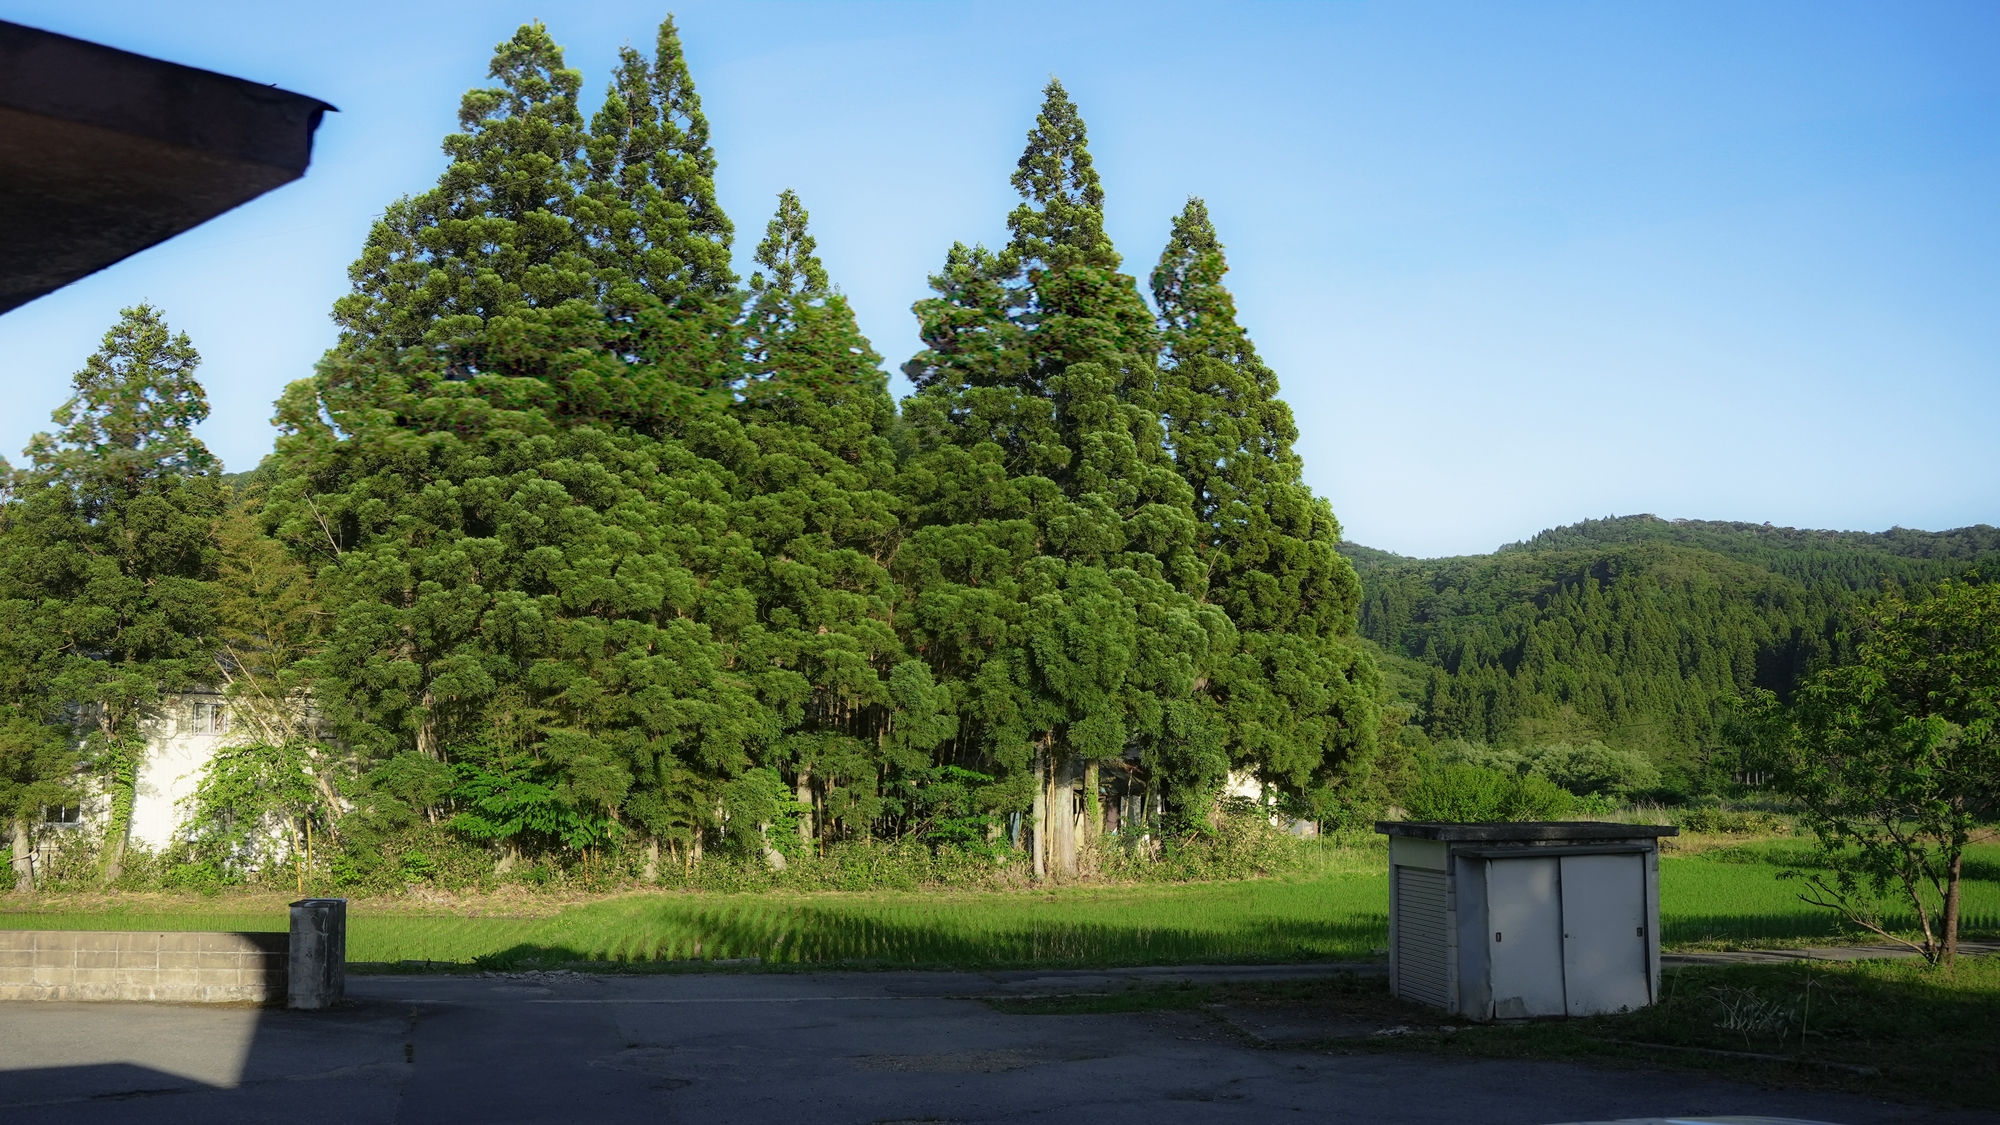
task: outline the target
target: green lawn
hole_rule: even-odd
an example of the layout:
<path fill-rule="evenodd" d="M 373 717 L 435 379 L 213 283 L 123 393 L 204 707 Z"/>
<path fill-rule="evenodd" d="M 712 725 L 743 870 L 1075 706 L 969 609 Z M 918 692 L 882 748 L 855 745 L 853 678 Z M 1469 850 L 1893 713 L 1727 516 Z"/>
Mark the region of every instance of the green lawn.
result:
<path fill-rule="evenodd" d="M 1771 943 L 1780 944 L 1839 938 L 1841 927 L 1833 913 L 1806 905 L 1798 900 L 1799 885 L 1776 878 L 1787 856 L 1803 858 L 1804 843 L 1784 842 L 1746 845 L 1663 859 L 1661 881 L 1662 937 L 1668 946 Z M 1967 933 L 2000 931 L 2000 846 L 1980 845 L 1968 849 L 1963 892 L 1961 932 Z"/>
<path fill-rule="evenodd" d="M 891 892 L 799 894 L 633 894 L 576 906 L 546 918 L 417 914 L 356 903 L 350 920 L 349 958 L 361 962 L 431 961 L 504 967 L 598 961 L 640 963 L 758 959 L 770 965 L 857 963 L 883 966 L 1122 965 L 1154 963 L 1367 959 L 1386 943 L 1386 878 L 1369 863 L 1332 863 L 1317 877 L 1213 884 L 1059 889 L 1047 892 Z M 1668 944 L 1811 941 L 1839 934 L 1833 918 L 1798 902 L 1791 887 L 1776 880 L 1771 846 L 1754 846 L 1665 859 L 1662 870 L 1663 934 Z M 12 898 L 0 898 L 0 928 L 268 930 L 285 928 L 283 910 L 220 912 L 213 901 L 193 900 L 164 909 L 66 909 L 56 900 L 40 911 L 20 911 Z M 1966 896 L 1967 931 L 2000 929 L 2000 847 L 1977 848 Z"/>

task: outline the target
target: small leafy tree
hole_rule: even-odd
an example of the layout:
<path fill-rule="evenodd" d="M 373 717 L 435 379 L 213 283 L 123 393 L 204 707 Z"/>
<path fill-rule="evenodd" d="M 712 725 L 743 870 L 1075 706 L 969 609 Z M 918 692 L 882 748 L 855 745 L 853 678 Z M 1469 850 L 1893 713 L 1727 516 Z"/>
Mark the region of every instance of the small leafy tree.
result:
<path fill-rule="evenodd" d="M 1945 581 L 1932 596 L 1913 602 L 1893 592 L 1880 601 L 1854 665 L 1821 671 L 1797 694 L 1787 714 L 1767 695 L 1760 701 L 1777 787 L 1800 801 L 1802 822 L 1817 838 L 1816 866 L 1787 873 L 1804 884 L 1803 901 L 1837 911 L 1852 924 L 1915 950 L 1933 964 L 1949 964 L 1957 949 L 1964 848 L 1992 817 L 2000 780 L 2000 586 L 1971 579 Z M 1919 937 L 1909 938 L 1881 910 L 1887 896 L 1911 911 Z"/>

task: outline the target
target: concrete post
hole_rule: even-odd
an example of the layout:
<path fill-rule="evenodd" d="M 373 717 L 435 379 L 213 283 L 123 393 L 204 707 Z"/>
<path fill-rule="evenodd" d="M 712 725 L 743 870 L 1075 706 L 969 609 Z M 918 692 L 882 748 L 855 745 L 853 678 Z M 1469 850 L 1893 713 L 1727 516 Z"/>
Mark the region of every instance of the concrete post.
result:
<path fill-rule="evenodd" d="M 290 904 L 290 946 L 287 1008 L 317 1010 L 336 1005 L 344 997 L 346 899 L 301 899 Z"/>

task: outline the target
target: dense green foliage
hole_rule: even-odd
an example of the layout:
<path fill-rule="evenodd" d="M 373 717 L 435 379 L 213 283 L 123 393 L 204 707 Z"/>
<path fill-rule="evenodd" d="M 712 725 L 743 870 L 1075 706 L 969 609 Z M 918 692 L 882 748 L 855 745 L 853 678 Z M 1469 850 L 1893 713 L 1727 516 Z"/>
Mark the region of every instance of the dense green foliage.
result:
<path fill-rule="evenodd" d="M 1809 587 L 1831 583 L 1862 594 L 1876 592 L 1885 580 L 1904 586 L 1922 585 L 1947 577 L 2000 553 L 2000 529 L 1984 524 L 1937 533 L 1895 527 L 1881 533 L 1800 529 L 1725 521 L 1669 520 L 1643 515 L 1592 520 L 1545 531 L 1527 540 L 1501 548 L 1500 553 L 1594 548 L 1643 543 L 1660 543 L 1699 549 L 1765 569 Z"/>
<path fill-rule="evenodd" d="M 1984 526 L 1944 532 L 1839 533 L 1640 517 L 1595 521 L 1555 530 L 1484 556 L 1418 561 L 1344 544 L 1363 580 L 1362 632 L 1385 652 L 1389 677 L 1430 739 L 1530 747 L 1601 742 L 1614 749 L 1641 751 L 1659 768 L 1664 789 L 1682 793 L 1713 790 L 1745 772 L 1726 735 L 1734 703 L 1760 688 L 1786 700 L 1814 667 L 1852 660 L 1849 620 L 1887 582 L 1920 587 L 2000 556 L 2000 531 Z"/>
<path fill-rule="evenodd" d="M 1574 811 L 1575 799 L 1569 792 L 1538 773 L 1518 774 L 1471 764 L 1448 762 L 1420 772 L 1400 794 L 1400 803 L 1413 820 L 1472 823 L 1511 821 L 1548 821 L 1565 819 Z"/>
<path fill-rule="evenodd" d="M 278 402 L 276 454 L 225 488 L 197 444 L 178 454 L 146 436 L 144 479 L 184 493 L 183 618 L 147 625 L 162 651 L 125 656 L 114 637 L 24 650 L 6 665 L 11 700 L 61 724 L 117 694 L 96 752 L 109 763 L 164 692 L 205 684 L 227 691 L 236 732 L 207 770 L 173 856 L 210 882 L 293 861 L 318 838 L 325 867 L 366 886 L 470 849 L 503 870 L 560 862 L 684 879 L 719 848 L 731 863 L 807 869 L 845 846 L 885 841 L 1064 875 L 1172 852 L 1159 836 L 1228 835 L 1219 799 L 1231 772 L 1255 774 L 1289 814 L 1348 821 L 1369 815 L 1380 689 L 1356 630 L 1360 591 L 1330 509 L 1305 488 L 1278 385 L 1236 322 L 1219 239 L 1198 199 L 1175 222 L 1147 302 L 1104 230 L 1104 199 L 1078 108 L 1051 82 L 1012 181 L 1021 196 L 1000 251 L 955 247 L 916 314 L 924 349 L 906 365 L 917 391 L 898 409 L 874 349 L 820 260 L 798 195 L 781 192 L 746 283 L 732 269 L 734 225 L 716 203 L 714 145 L 672 20 L 647 54 L 625 49 L 596 111 L 545 27 L 528 24 L 495 49 L 488 86 L 465 94 L 437 184 L 391 204 L 372 228 L 333 312 L 339 340 Z M 22 574 L 50 536 L 104 536 L 145 505 L 123 500 L 50 531 L 44 508 L 91 486 L 70 482 L 9 504 L 10 613 L 95 620 L 107 596 Z M 169 436 L 200 416 L 185 338 L 130 362 L 181 380 L 160 393 L 195 404 L 149 430 Z M 90 460 L 47 446 L 27 482 L 55 481 Z M 104 673 L 138 661 L 146 671 L 113 691 Z"/>

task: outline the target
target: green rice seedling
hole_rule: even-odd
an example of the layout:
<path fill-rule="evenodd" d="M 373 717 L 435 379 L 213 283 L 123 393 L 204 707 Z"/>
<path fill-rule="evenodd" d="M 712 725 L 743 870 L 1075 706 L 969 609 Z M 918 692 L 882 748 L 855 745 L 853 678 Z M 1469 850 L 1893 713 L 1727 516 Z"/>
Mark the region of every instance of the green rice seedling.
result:
<path fill-rule="evenodd" d="M 587 962 L 646 967 L 748 960 L 779 966 L 841 965 L 979 967 L 1370 959 L 1386 944 L 1386 853 L 1379 846 L 1329 850 L 1309 874 L 1289 879 L 993 891 L 869 892 L 650 892 L 600 899 L 545 917 L 481 917 L 387 909 L 359 899 L 350 910 L 349 957 L 356 962 L 422 962 L 506 968 Z M 1662 933 L 1668 946 L 1826 943 L 1846 939 L 1835 916 L 1800 902 L 1792 886 L 1776 878 L 1785 865 L 1810 858 L 1796 841 L 1773 841 L 1662 859 Z M 282 906 L 259 912 L 217 912 L 206 898 L 181 911 L 168 900 L 136 909 L 78 909 L 0 913 L 0 927 L 145 930 L 283 930 L 288 922 Z M 2000 931 L 2000 847 L 1981 845 L 1968 853 L 1964 932 Z"/>

